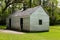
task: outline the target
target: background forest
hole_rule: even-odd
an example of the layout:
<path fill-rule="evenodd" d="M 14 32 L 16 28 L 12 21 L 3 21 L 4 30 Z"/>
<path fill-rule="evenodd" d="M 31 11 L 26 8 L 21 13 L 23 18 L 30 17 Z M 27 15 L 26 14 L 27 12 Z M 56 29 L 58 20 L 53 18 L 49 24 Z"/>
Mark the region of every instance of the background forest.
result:
<path fill-rule="evenodd" d="M 5 25 L 6 23 L 6 18 L 11 14 L 17 10 L 23 10 L 25 8 L 26 9 L 30 8 L 41 5 L 42 2 L 43 5 L 42 6 L 49 16 L 50 18 L 50 25 L 55 25 L 60 24 L 60 8 L 57 7 L 58 3 L 58 1 L 56 0 L 42 0 L 44 1 L 40 0 L 0 0 L 0 25 Z"/>

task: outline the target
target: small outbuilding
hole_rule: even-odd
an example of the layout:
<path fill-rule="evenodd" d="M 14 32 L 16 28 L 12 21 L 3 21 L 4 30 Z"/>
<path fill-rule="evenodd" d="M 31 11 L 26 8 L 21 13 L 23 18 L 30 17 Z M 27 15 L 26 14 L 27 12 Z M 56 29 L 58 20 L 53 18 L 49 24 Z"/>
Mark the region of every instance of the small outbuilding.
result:
<path fill-rule="evenodd" d="M 48 31 L 49 29 L 49 17 L 45 11 L 41 6 L 37 6 L 37 7 L 27 9 L 24 11 L 19 11 L 21 10 L 16 11 L 7 18 L 6 21 L 7 28 L 20 30 L 20 31 L 24 30 L 22 31 Z"/>

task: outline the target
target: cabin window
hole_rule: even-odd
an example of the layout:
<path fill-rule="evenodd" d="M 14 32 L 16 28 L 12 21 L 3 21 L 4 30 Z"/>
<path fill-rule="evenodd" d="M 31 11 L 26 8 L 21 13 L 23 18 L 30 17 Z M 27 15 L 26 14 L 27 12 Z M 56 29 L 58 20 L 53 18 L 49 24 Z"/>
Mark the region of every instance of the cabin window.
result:
<path fill-rule="evenodd" d="M 42 25 L 42 20 L 39 20 L 39 25 Z"/>

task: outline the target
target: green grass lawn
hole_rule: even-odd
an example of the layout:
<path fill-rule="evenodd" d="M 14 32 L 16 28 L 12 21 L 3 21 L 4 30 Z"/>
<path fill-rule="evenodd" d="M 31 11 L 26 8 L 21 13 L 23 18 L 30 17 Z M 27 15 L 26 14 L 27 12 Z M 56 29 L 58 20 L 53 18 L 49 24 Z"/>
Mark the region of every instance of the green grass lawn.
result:
<path fill-rule="evenodd" d="M 60 40 L 60 26 L 50 26 L 50 31 L 48 32 L 44 32 L 32 33 L 20 34 L 13 34 L 1 33 L 0 31 L 0 40 Z"/>

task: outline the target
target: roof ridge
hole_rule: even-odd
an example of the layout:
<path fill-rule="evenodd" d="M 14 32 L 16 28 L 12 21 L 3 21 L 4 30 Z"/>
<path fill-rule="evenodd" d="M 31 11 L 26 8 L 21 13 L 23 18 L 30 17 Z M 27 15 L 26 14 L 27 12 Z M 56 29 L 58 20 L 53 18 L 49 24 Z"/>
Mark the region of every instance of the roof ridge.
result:
<path fill-rule="evenodd" d="M 29 8 L 24 11 L 18 10 L 13 13 L 12 16 L 14 15 L 15 16 L 23 16 L 30 15 L 41 6 L 36 6 L 38 7 L 30 8 Z"/>

